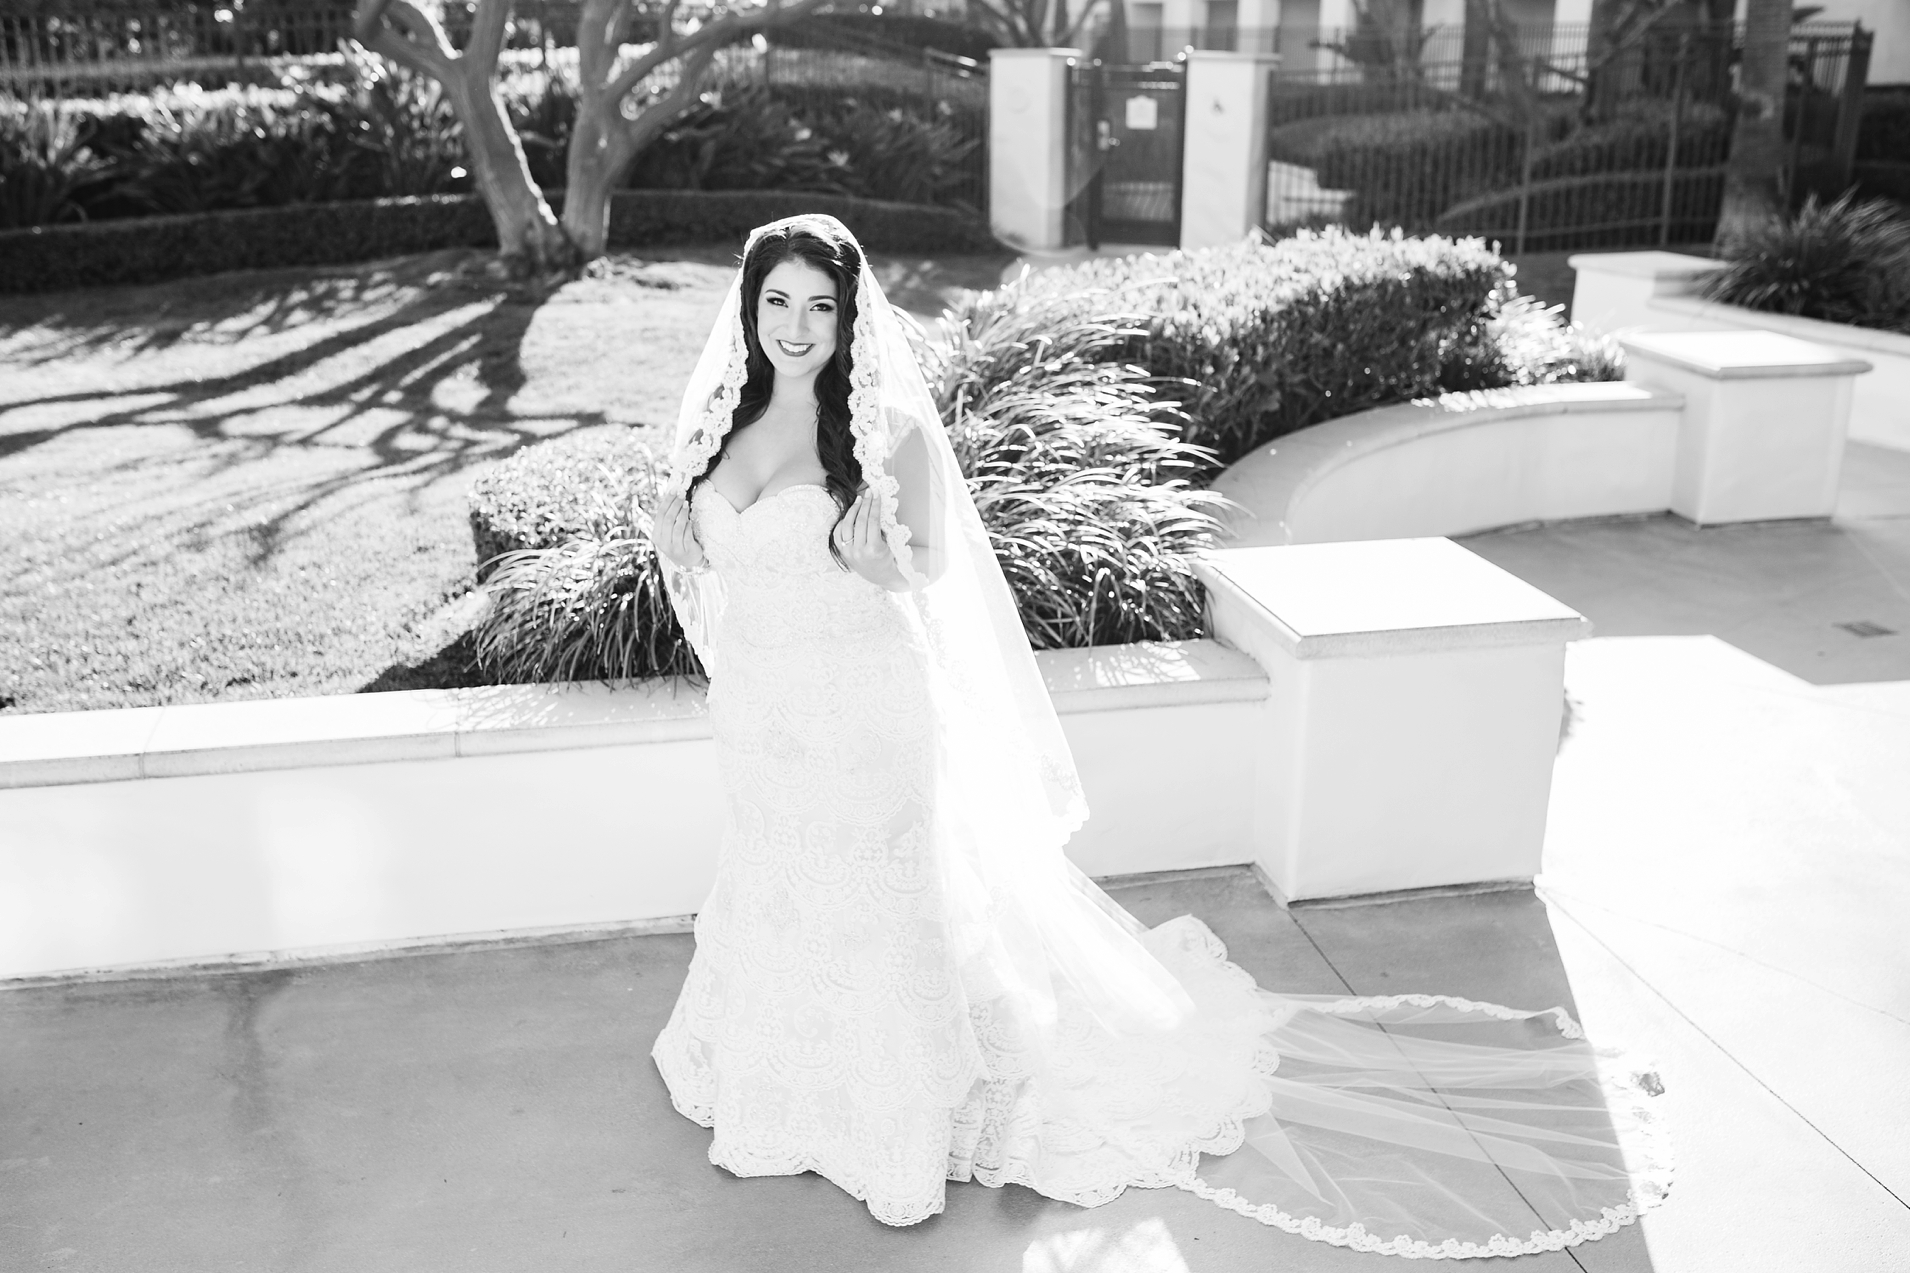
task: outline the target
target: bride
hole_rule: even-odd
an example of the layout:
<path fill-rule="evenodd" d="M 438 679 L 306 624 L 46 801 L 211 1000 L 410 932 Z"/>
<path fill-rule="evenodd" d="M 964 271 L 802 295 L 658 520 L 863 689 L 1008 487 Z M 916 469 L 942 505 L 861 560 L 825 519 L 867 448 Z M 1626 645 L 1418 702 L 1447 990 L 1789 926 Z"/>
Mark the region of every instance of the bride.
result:
<path fill-rule="evenodd" d="M 914 355 L 907 321 L 889 306 L 853 236 L 834 218 L 802 215 L 755 230 L 683 403 L 668 482 L 651 526 L 673 601 L 705 668 L 725 800 L 723 849 L 684 988 L 652 1054 L 680 1113 L 713 1130 L 709 1160 L 739 1176 L 818 1172 L 891 1225 L 912 1225 L 942 1211 L 947 1180 L 1021 1186 L 1088 1207 L 1135 1187 L 1177 1187 L 1304 1237 L 1377 1253 L 1451 1258 L 1551 1250 L 1614 1232 L 1665 1193 L 1669 1167 L 1646 1093 L 1656 1083 L 1592 1052 L 1563 1010 L 1528 1012 L 1434 996 L 1330 999 L 1260 990 L 1192 916 L 1146 930 L 1068 863 L 1061 846 L 1088 816 L 1073 765 L 1010 596 Z"/>

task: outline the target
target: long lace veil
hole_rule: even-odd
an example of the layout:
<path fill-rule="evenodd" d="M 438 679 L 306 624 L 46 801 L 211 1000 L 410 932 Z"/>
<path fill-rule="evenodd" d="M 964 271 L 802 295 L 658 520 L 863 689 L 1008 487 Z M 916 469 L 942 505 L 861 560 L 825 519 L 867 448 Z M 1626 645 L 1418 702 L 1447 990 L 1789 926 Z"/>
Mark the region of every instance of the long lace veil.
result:
<path fill-rule="evenodd" d="M 972 1013 L 991 1032 L 994 1113 L 967 1111 L 985 1129 L 959 1169 L 989 1183 L 1017 1182 L 1087 1205 L 1108 1200 L 1130 1185 L 1175 1185 L 1276 1228 L 1357 1249 L 1431 1259 L 1557 1250 L 1617 1230 L 1665 1194 L 1670 1155 L 1652 1107 L 1656 1077 L 1592 1050 L 1562 1009 L 1532 1012 L 1423 994 L 1378 998 L 1283 995 L 1255 987 L 1202 924 L 1188 916 L 1147 931 L 1066 860 L 1062 846 L 1087 817 L 1080 781 L 1003 576 L 918 365 L 908 319 L 891 308 L 864 256 L 857 284 L 850 408 L 857 456 L 930 653 L 930 689 L 938 726 L 935 851 L 945 887 L 951 948 Z M 722 446 L 745 379 L 740 270 L 695 369 L 679 416 L 666 491 L 684 492 Z M 722 586 L 714 571 L 666 570 L 666 584 L 689 637 L 711 675 L 721 677 Z M 1023 1139 L 987 1145 L 994 1116 Z M 924 527 L 935 565 L 911 543 L 910 524 Z M 834 218 L 790 218 L 822 223 L 830 235 L 849 237 Z"/>

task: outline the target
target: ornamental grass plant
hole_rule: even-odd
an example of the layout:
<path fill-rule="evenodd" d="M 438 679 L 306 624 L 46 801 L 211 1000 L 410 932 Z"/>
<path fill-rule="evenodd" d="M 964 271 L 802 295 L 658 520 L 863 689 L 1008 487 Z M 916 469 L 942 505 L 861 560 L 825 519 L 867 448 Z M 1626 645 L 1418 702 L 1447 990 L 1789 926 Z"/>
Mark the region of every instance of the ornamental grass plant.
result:
<path fill-rule="evenodd" d="M 1828 205 L 1811 196 L 1794 216 L 1773 222 L 1725 246 L 1727 266 L 1706 278 L 1701 293 L 1708 299 L 1759 310 L 1910 334 L 1910 218 L 1899 205 L 1883 200 L 1860 200 L 1848 193 Z"/>
<path fill-rule="evenodd" d="M 1212 465 L 1212 455 L 1181 440 L 1179 404 L 1161 398 L 1157 382 L 1142 368 L 1111 360 L 1139 331 L 1136 314 L 1055 297 L 1024 297 L 1025 280 L 957 306 L 945 319 L 945 343 L 929 347 L 928 373 L 952 445 L 1032 643 L 1038 650 L 1201 636 L 1205 596 L 1192 565 L 1220 537 L 1223 500 L 1194 483 Z"/>

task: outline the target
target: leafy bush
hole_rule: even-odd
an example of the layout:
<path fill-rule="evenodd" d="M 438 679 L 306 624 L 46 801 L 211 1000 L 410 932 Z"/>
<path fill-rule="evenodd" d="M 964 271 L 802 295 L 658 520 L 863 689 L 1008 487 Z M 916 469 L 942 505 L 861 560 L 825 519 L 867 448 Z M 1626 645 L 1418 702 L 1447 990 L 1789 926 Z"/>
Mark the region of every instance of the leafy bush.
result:
<path fill-rule="evenodd" d="M 0 229 L 85 219 L 84 194 L 103 179 L 111 169 L 89 146 L 89 130 L 81 119 L 42 103 L 0 104 Z"/>
<path fill-rule="evenodd" d="M 454 247 L 490 247 L 496 244 L 493 221 L 476 195 L 451 195 L 284 207 L 0 231 L 0 293 L 53 291 L 79 287 L 146 283 L 231 270 L 346 263 Z M 1000 248 L 977 221 L 954 210 L 794 192 L 619 191 L 612 198 L 609 230 L 611 247 L 740 241 L 753 226 L 801 212 L 827 212 L 843 220 L 872 251 L 917 253 L 994 251 Z M 551 192 L 552 203 L 561 210 L 561 192 Z"/>
<path fill-rule="evenodd" d="M 634 513 L 633 501 L 654 508 L 663 465 L 626 435 L 540 444 L 515 455 L 473 488 L 471 517 L 483 556 L 486 544 L 522 544 L 489 561 L 489 608 L 473 633 L 476 658 L 482 671 L 502 682 L 540 682 L 594 679 L 617 681 L 703 673 L 669 603 L 646 517 Z"/>
<path fill-rule="evenodd" d="M 1492 315 L 1478 332 L 1477 341 L 1459 345 L 1449 354 L 1440 384 L 1442 390 L 1459 392 L 1502 387 L 1623 379 L 1625 353 L 1616 338 L 1563 320 L 1564 306 L 1546 306 L 1533 296 L 1519 295 L 1510 283 L 1503 285 L 1493 297 Z"/>
<path fill-rule="evenodd" d="M 1218 466 L 1230 463 L 1270 439 L 1323 420 L 1440 391 L 1449 362 L 1480 343 L 1511 271 L 1478 240 L 1415 239 L 1376 231 L 1362 235 L 1331 228 L 1275 242 L 1093 261 L 1028 277 L 1018 294 L 1007 289 L 968 297 L 956 309 L 957 318 L 1021 304 L 1020 295 L 1047 301 L 1075 297 L 1081 312 L 1129 312 L 1143 333 L 1128 339 L 1120 356 L 1143 367 L 1165 394 L 1181 400 L 1188 417 L 1186 440 L 1212 451 Z"/>
<path fill-rule="evenodd" d="M 1673 130 L 1672 105 L 1662 100 L 1646 98 L 1627 103 L 1624 113 L 1609 121 L 1571 130 L 1533 151 L 1532 172 L 1533 180 L 1634 171 L 1662 172 L 1669 157 Z M 1727 155 L 1732 120 L 1722 107 L 1709 102 L 1685 102 L 1677 123 L 1679 167 L 1701 167 L 1722 163 Z"/>
<path fill-rule="evenodd" d="M 625 184 L 635 189 L 796 190 L 857 195 L 901 202 L 957 206 L 956 193 L 974 183 L 973 165 L 980 161 L 979 145 L 951 123 L 952 111 L 944 102 L 936 118 L 925 118 L 917 103 L 883 105 L 895 94 L 854 95 L 803 93 L 757 85 L 741 85 L 707 95 L 703 104 L 660 137 L 634 164 Z"/>
<path fill-rule="evenodd" d="M 194 85 L 45 106 L 0 101 L 0 229 L 69 221 L 463 192 L 472 189 L 460 127 L 439 85 L 366 54 L 348 51 L 284 87 L 234 86 L 209 91 Z M 802 191 L 951 206 L 980 180 L 979 116 L 970 108 L 926 101 L 918 89 L 736 83 L 712 93 L 640 158 L 627 184 L 650 189 Z M 575 70 L 560 62 L 547 69 L 514 70 L 500 79 L 499 92 L 521 139 L 535 179 L 549 188 L 561 187 L 576 110 Z"/>
<path fill-rule="evenodd" d="M 1349 224 L 1399 226 L 1415 229 L 1431 225 L 1437 214 L 1470 189 L 1496 183 L 1506 171 L 1516 172 L 1521 138 L 1516 132 L 1482 116 L 1464 111 L 1423 111 L 1329 116 L 1286 125 L 1269 131 L 1269 157 L 1314 169 L 1321 187 L 1356 192 L 1344 218 Z"/>
<path fill-rule="evenodd" d="M 1711 299 L 1759 310 L 1910 333 L 1910 222 L 1899 207 L 1881 200 L 1860 202 L 1849 194 L 1827 205 L 1811 196 L 1796 215 L 1749 234 L 1727 248 L 1728 267 L 1706 277 L 1702 294 Z"/>

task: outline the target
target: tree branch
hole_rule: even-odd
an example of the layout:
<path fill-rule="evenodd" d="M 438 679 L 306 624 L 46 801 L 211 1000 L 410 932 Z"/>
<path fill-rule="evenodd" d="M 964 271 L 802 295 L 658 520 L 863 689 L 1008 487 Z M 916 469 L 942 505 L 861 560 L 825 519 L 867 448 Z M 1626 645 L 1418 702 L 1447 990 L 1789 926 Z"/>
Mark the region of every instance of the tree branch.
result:
<path fill-rule="evenodd" d="M 666 41 L 667 23 L 660 26 L 658 44 L 623 71 L 609 86 L 607 94 L 614 104 L 618 104 L 657 68 L 675 57 L 691 58 L 707 49 L 711 58 L 715 51 L 743 32 L 781 25 L 820 7 L 829 0 L 798 0 L 794 3 L 782 3 L 773 1 L 746 12 L 733 12 L 686 35 Z M 675 8 L 675 0 L 670 0 L 663 13 L 666 20 Z M 700 65 L 706 68 L 710 57 L 704 57 Z"/>
<path fill-rule="evenodd" d="M 633 120 L 624 120 L 619 111 L 615 116 L 619 124 L 613 134 L 611 165 L 613 171 L 620 171 L 651 137 L 689 109 L 698 96 L 698 86 L 703 73 L 713 59 L 719 45 L 705 43 L 684 54 L 678 82 L 659 100 L 644 110 Z M 613 102 L 621 103 L 621 98 L 612 98 Z"/>
<path fill-rule="evenodd" d="M 430 76 L 441 83 L 449 83 L 456 73 L 457 57 L 439 23 L 408 0 L 359 0 L 353 23 L 353 35 L 365 47 L 410 69 Z"/>
<path fill-rule="evenodd" d="M 630 0 L 583 0 L 578 33 L 580 91 L 587 96 L 602 86 L 616 66 L 623 34 L 631 11 Z"/>

